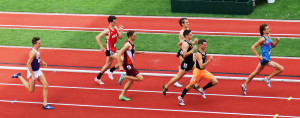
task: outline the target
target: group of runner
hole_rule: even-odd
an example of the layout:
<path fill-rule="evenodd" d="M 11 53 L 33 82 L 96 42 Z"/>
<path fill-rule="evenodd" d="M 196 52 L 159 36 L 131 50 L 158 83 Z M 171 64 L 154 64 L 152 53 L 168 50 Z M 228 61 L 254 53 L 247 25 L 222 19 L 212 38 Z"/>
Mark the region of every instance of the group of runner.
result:
<path fill-rule="evenodd" d="M 177 76 L 173 77 L 167 84 L 163 85 L 163 94 L 165 95 L 172 84 L 177 87 L 183 87 L 178 82 L 188 71 L 193 70 L 193 76 L 190 81 L 190 82 L 183 90 L 182 94 L 177 97 L 180 105 L 185 105 L 183 99 L 187 92 L 192 88 L 200 92 L 203 98 L 206 98 L 205 94 L 205 90 L 219 83 L 218 80 L 208 71 L 206 69 L 207 65 L 213 61 L 213 56 L 210 56 L 207 60 L 207 55 L 206 50 L 207 46 L 207 42 L 204 38 L 199 40 L 196 38 L 192 40 L 193 36 L 192 32 L 189 28 L 189 23 L 187 18 L 180 18 L 179 23 L 182 28 L 179 34 L 179 43 L 176 45 L 180 48 L 176 56 L 180 58 L 180 64 Z M 100 51 L 106 53 L 106 62 L 99 74 L 94 80 L 101 85 L 105 84 L 101 80 L 102 75 L 110 68 L 114 59 L 115 59 L 119 62 L 108 70 L 108 77 L 113 80 L 113 73 L 118 67 L 120 71 L 126 70 L 126 74 L 122 74 L 119 80 L 119 84 L 121 85 L 124 79 L 128 79 L 127 83 L 124 85 L 124 89 L 119 96 L 119 100 L 127 101 L 131 99 L 124 96 L 134 81 L 143 81 L 143 77 L 133 65 L 133 58 L 135 54 L 144 54 L 144 51 L 135 51 L 134 41 L 136 40 L 136 33 L 132 30 L 127 31 L 127 36 L 128 38 L 119 52 L 117 52 L 116 46 L 117 42 L 117 38 L 122 39 L 123 37 L 123 26 L 116 27 L 117 19 L 115 16 L 109 16 L 108 19 L 109 26 L 102 32 L 96 36 L 96 40 L 100 47 Z M 283 71 L 284 67 L 277 63 L 270 60 L 270 53 L 272 48 L 276 47 L 281 38 L 276 38 L 275 42 L 272 41 L 270 35 L 270 27 L 266 24 L 262 24 L 259 29 L 260 30 L 261 38 L 250 48 L 260 61 L 256 68 L 249 76 L 245 83 L 241 85 L 244 95 L 247 95 L 246 91 L 247 87 L 251 80 L 263 70 L 266 65 L 275 68 L 275 71 L 268 76 L 264 78 L 268 86 L 271 87 L 270 83 L 270 79 Z M 19 78 L 20 80 L 28 91 L 33 92 L 35 87 L 35 81 L 38 80 L 43 86 L 43 109 L 53 109 L 55 108 L 47 104 L 48 90 L 48 84 L 44 75 L 40 69 L 40 63 L 45 66 L 48 65 L 40 59 L 40 54 L 39 50 L 41 45 L 40 37 L 34 37 L 32 40 L 33 47 L 31 49 L 27 63 L 28 70 L 27 73 L 28 82 L 23 78 L 20 73 L 14 74 L 11 78 Z M 210 81 L 203 87 L 199 87 L 199 83 L 203 78 Z M 100 39 L 105 36 L 106 43 L 106 47 L 105 49 L 100 40 Z M 255 49 L 259 46 L 261 46 L 262 53 L 260 56 Z M 197 46 L 200 48 L 197 50 Z M 195 49 L 196 53 L 194 54 Z"/>

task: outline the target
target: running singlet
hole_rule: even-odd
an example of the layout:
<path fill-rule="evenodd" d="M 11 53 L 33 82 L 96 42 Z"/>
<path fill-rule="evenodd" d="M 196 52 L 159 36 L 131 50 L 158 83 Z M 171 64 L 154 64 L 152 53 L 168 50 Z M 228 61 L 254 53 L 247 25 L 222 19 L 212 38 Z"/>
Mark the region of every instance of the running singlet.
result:
<path fill-rule="evenodd" d="M 40 68 L 40 55 L 39 51 L 38 51 L 33 48 L 31 49 L 34 50 L 37 54 L 36 58 L 34 58 L 31 64 L 32 70 L 34 71 L 38 71 Z"/>
<path fill-rule="evenodd" d="M 118 29 L 114 28 L 114 31 L 113 31 L 108 27 L 110 35 L 108 39 L 106 39 L 106 50 L 109 50 L 113 52 L 116 52 L 116 47 L 117 39 L 118 33 L 117 35 L 117 30 Z"/>
<path fill-rule="evenodd" d="M 135 49 L 134 44 L 133 44 L 128 40 L 126 40 L 124 44 L 126 44 L 128 41 L 129 43 L 132 47 L 132 49 L 131 50 L 127 50 L 124 52 L 124 56 L 123 65 L 128 65 L 133 64 L 133 58 L 135 54 Z"/>
<path fill-rule="evenodd" d="M 193 53 L 192 53 L 186 57 L 184 57 L 184 61 L 189 63 L 193 62 Z M 189 47 L 187 51 L 188 53 L 192 48 L 192 44 L 191 43 L 186 41 L 187 40 L 183 40 L 189 44 Z"/>
<path fill-rule="evenodd" d="M 204 64 L 206 61 L 206 51 L 204 55 L 198 50 L 198 51 L 202 56 L 202 63 Z M 198 61 L 196 61 L 196 68 L 201 69 L 199 70 L 204 70 L 206 68 L 200 68 Z"/>
<path fill-rule="evenodd" d="M 272 42 L 271 38 L 268 38 L 268 40 L 265 36 L 261 36 L 265 38 L 265 43 L 261 48 L 262 52 L 261 56 L 264 57 L 264 60 L 269 61 L 270 61 L 270 55 L 272 47 Z"/>

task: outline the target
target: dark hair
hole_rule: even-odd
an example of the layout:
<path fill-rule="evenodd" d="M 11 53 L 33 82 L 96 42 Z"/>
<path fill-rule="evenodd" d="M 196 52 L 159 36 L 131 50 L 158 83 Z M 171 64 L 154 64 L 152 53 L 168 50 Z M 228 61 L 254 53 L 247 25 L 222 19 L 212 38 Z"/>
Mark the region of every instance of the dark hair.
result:
<path fill-rule="evenodd" d="M 116 17 L 114 16 L 110 16 L 108 17 L 108 21 L 109 23 L 113 22 L 114 19 L 115 21 Z"/>
<path fill-rule="evenodd" d="M 187 35 L 192 31 L 190 30 L 184 30 L 183 35 L 185 38 L 186 36 Z"/>
<path fill-rule="evenodd" d="M 182 26 L 182 23 L 184 23 L 184 20 L 187 20 L 187 18 L 181 18 L 179 21 L 180 26 Z"/>
<path fill-rule="evenodd" d="M 268 26 L 267 24 L 263 24 L 259 26 L 261 27 L 259 28 L 261 36 L 265 33 L 262 32 L 266 29 L 264 28 Z"/>
<path fill-rule="evenodd" d="M 37 43 L 37 41 L 41 40 L 40 39 L 39 37 L 33 37 L 32 42 L 33 45 Z"/>
<path fill-rule="evenodd" d="M 130 30 L 126 32 L 128 33 L 127 34 L 128 38 L 132 36 L 135 32 L 134 30 Z"/>
<path fill-rule="evenodd" d="M 201 44 L 202 44 L 207 41 L 205 39 L 201 39 L 198 41 L 198 45 Z"/>

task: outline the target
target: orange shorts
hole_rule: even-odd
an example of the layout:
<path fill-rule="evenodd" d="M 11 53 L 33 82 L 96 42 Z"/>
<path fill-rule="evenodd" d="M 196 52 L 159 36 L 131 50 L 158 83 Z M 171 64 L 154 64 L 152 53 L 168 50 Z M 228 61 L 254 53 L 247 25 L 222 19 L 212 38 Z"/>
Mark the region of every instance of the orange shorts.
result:
<path fill-rule="evenodd" d="M 213 77 L 213 75 L 205 69 L 203 70 L 201 70 L 197 68 L 196 67 L 193 71 L 193 76 L 190 82 L 192 84 L 196 84 L 199 80 L 203 78 L 209 80 Z"/>

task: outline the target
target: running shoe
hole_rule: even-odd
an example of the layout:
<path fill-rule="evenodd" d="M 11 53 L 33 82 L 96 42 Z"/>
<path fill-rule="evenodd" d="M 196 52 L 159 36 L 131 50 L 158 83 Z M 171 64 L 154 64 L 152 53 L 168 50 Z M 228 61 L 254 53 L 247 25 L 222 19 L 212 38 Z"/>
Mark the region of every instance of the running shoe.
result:
<path fill-rule="evenodd" d="M 176 83 L 175 81 L 174 86 L 179 87 L 179 88 L 183 86 L 184 85 L 182 85 L 177 82 Z"/>
<path fill-rule="evenodd" d="M 95 79 L 95 83 L 96 82 L 101 85 L 105 85 L 104 84 L 101 80 L 102 79 L 97 79 L 97 76 Z"/>
<path fill-rule="evenodd" d="M 265 77 L 264 79 L 266 82 L 267 86 L 271 88 L 270 81 L 269 79 L 268 81 L 268 77 Z"/>
<path fill-rule="evenodd" d="M 183 106 L 185 106 L 184 101 L 181 97 L 182 96 L 178 96 L 178 100 L 180 105 Z"/>
<path fill-rule="evenodd" d="M 47 106 L 43 106 L 43 109 L 50 109 L 50 110 L 55 108 L 49 105 L 45 105 Z"/>
<path fill-rule="evenodd" d="M 123 82 L 125 74 L 121 74 L 121 76 L 119 80 L 119 84 L 120 86 L 122 82 Z"/>
<path fill-rule="evenodd" d="M 11 79 L 12 78 L 17 78 L 22 75 L 20 74 L 22 73 L 19 73 L 12 75 Z"/>
<path fill-rule="evenodd" d="M 163 87 L 163 94 L 166 95 L 166 91 L 168 91 L 167 87 L 166 89 L 164 84 Z"/>
<path fill-rule="evenodd" d="M 108 75 L 111 80 L 115 79 L 113 77 L 113 72 L 109 71 L 108 70 Z"/>
<path fill-rule="evenodd" d="M 246 91 L 247 89 L 243 83 L 241 86 L 242 88 L 242 92 L 243 90 L 244 95 L 247 95 Z"/>
<path fill-rule="evenodd" d="M 205 100 L 206 98 L 206 96 L 204 91 L 203 88 L 199 88 L 199 86 L 195 87 L 197 86 L 193 86 L 193 88 L 199 92 L 200 92 L 200 93 Z"/>
<path fill-rule="evenodd" d="M 126 97 L 126 96 L 123 97 L 119 96 L 119 100 L 126 101 L 132 100 L 131 99 Z"/>

